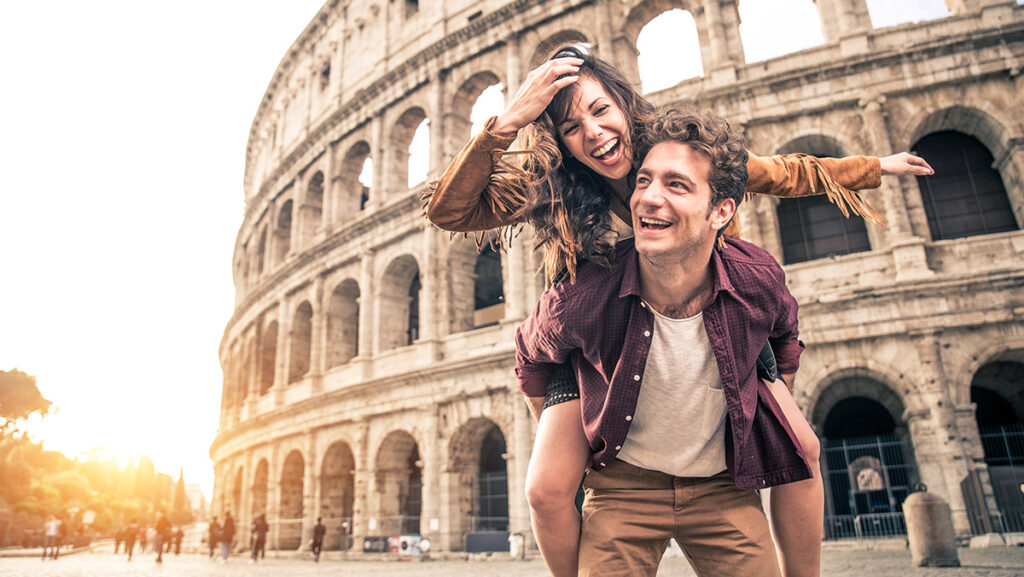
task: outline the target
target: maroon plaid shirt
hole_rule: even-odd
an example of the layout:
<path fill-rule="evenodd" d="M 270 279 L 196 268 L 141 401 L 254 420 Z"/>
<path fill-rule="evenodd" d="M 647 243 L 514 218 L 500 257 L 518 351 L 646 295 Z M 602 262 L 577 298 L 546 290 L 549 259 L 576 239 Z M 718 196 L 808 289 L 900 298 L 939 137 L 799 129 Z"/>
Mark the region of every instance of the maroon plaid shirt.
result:
<path fill-rule="evenodd" d="M 610 270 L 587 262 L 579 268 L 576 284 L 557 284 L 545 292 L 533 313 L 517 331 L 517 374 L 522 391 L 529 397 L 543 397 L 553 368 L 571 358 L 580 386 L 584 428 L 593 453 L 592 468 L 600 469 L 612 462 L 626 437 L 642 384 L 655 318 L 641 298 L 638 257 L 631 240 L 617 244 L 618 264 Z M 726 429 L 726 464 L 738 488 L 755 489 L 807 479 L 812 475 L 788 422 L 769 391 L 756 377 L 755 362 L 766 338 L 774 347 L 780 374 L 796 373 L 803 345 L 798 338 L 797 304 L 785 285 L 784 273 L 774 258 L 758 246 L 729 238 L 724 250 L 714 250 L 710 264 L 714 287 L 709 305 L 703 310 L 703 321 L 720 372 L 728 413 Z"/>

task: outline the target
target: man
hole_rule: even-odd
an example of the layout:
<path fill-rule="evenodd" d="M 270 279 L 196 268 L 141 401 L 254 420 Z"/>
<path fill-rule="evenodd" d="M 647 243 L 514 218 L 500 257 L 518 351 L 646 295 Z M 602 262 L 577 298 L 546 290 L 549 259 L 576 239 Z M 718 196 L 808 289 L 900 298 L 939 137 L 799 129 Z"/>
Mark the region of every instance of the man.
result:
<path fill-rule="evenodd" d="M 169 544 L 172 528 L 171 524 L 162 510 L 159 514 L 155 529 L 155 535 L 154 544 L 157 554 L 156 563 L 162 563 L 162 557 L 165 550 L 165 544 Z"/>
<path fill-rule="evenodd" d="M 135 544 L 139 531 L 139 526 L 136 518 L 132 517 L 130 520 L 128 526 L 124 529 L 125 535 L 125 546 L 127 553 L 127 557 L 128 561 L 131 561 Z"/>
<path fill-rule="evenodd" d="M 208 528 L 208 535 L 209 557 L 211 560 L 214 558 L 215 550 L 217 546 L 221 531 L 221 528 L 217 516 L 213 516 Z"/>
<path fill-rule="evenodd" d="M 265 558 L 265 551 L 266 537 L 269 530 L 269 527 L 265 519 L 265 514 L 261 513 L 252 523 L 251 528 L 251 532 L 254 543 L 251 556 L 250 563 L 257 563 L 261 558 Z"/>
<path fill-rule="evenodd" d="M 312 547 L 312 551 L 314 555 L 314 560 L 318 563 L 326 531 L 326 527 L 322 524 L 322 520 L 318 516 L 317 522 L 313 529 Z"/>
<path fill-rule="evenodd" d="M 571 358 L 580 384 L 584 429 L 594 455 L 587 480 L 579 558 L 579 575 L 655 575 L 668 541 L 675 537 L 699 576 L 779 575 L 779 566 L 756 489 L 809 478 L 810 470 L 775 398 L 759 383 L 753 366 L 766 339 L 774 346 L 780 371 L 791 383 L 803 346 L 798 339 L 796 302 L 786 288 L 781 266 L 762 249 L 737 239 L 718 243 L 744 194 L 747 173 L 743 141 L 720 117 L 667 111 L 652 121 L 636 145 L 636 158 L 644 158 L 631 201 L 635 241 L 621 241 L 616 248 L 617 263 L 609 269 L 590 264 L 580 267 L 576 283 L 552 286 L 517 332 L 517 375 L 526 396 L 542 396 L 553 367 Z"/>
<path fill-rule="evenodd" d="M 222 557 L 220 563 L 227 563 L 233 545 L 233 541 L 235 537 L 235 527 L 234 520 L 229 510 L 226 514 L 221 528 L 219 541 L 220 543 Z"/>
<path fill-rule="evenodd" d="M 56 517 L 51 514 L 44 526 L 45 533 L 42 560 L 46 560 L 49 554 L 53 559 L 57 559 L 59 554 L 61 521 Z"/>

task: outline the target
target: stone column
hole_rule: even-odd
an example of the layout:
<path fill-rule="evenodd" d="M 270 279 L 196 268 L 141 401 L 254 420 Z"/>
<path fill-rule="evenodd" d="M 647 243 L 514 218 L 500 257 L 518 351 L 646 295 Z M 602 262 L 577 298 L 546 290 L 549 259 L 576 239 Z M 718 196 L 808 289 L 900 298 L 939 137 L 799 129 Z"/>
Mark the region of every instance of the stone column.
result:
<path fill-rule="evenodd" d="M 321 230 L 328 231 L 333 229 L 337 221 L 337 198 L 338 194 L 334 184 L 335 176 L 335 143 L 328 143 L 325 147 L 323 154 L 326 155 L 324 167 L 323 196 L 323 214 L 321 222 Z"/>
<path fill-rule="evenodd" d="M 306 432 L 308 444 L 303 483 L 303 514 L 299 550 L 312 539 L 312 531 L 319 513 L 320 506 L 319 485 L 319 476 L 317 472 L 318 456 L 318 434 L 316 430 Z"/>
<path fill-rule="evenodd" d="M 324 288 L 325 280 L 323 276 L 317 276 L 314 280 L 312 304 L 313 302 L 313 315 L 311 321 L 310 350 L 310 374 L 312 385 L 312 394 L 322 393 L 322 381 L 326 368 L 326 347 L 329 336 L 326 329 L 328 305 L 324 304 Z"/>
<path fill-rule="evenodd" d="M 920 359 L 920 379 L 918 387 L 919 410 L 907 412 L 906 419 L 911 429 L 921 479 L 928 487 L 929 491 L 938 495 L 948 502 L 952 511 L 953 524 L 957 534 L 969 534 L 970 528 L 966 507 L 960 485 L 968 473 L 968 464 L 964 458 L 969 458 L 960 442 L 960 434 L 942 363 L 941 344 L 938 339 L 940 333 L 928 332 L 914 336 L 914 343 Z"/>
<path fill-rule="evenodd" d="M 428 182 L 439 178 L 446 168 L 449 162 L 445 149 L 446 129 L 444 120 L 446 115 L 448 97 L 445 89 L 449 74 L 441 69 L 430 73 L 429 99 L 431 110 L 431 117 L 429 135 L 429 163 Z"/>
<path fill-rule="evenodd" d="M 869 48 L 869 36 L 873 29 L 865 0 L 815 0 L 818 6 L 824 35 L 827 43 L 840 45 L 843 56 L 866 52 Z"/>
<path fill-rule="evenodd" d="M 274 400 L 274 407 L 282 406 L 284 389 L 287 384 L 288 371 L 290 363 L 289 345 L 290 341 L 291 321 L 288 307 L 290 303 L 282 299 L 278 309 L 278 338 L 275 363 L 275 371 L 274 382 L 271 390 Z"/>
<path fill-rule="evenodd" d="M 595 22 L 596 36 L 596 48 L 599 54 L 603 55 L 607 52 L 606 58 L 610 58 L 613 53 L 613 36 L 612 15 L 613 5 L 612 0 L 597 0 L 593 5 Z"/>
<path fill-rule="evenodd" d="M 430 414 L 425 410 L 420 418 L 425 423 L 421 449 L 421 459 L 424 465 L 421 471 L 422 479 L 422 500 L 420 524 L 421 534 L 431 540 L 433 544 L 440 545 L 442 512 L 441 507 L 441 470 L 446 467 L 445 458 L 441 449 L 441 444 L 438 428 L 438 418 L 436 411 Z"/>
<path fill-rule="evenodd" d="M 373 456 L 369 454 L 369 442 L 370 430 L 369 423 L 363 422 L 358 429 L 354 439 L 357 450 L 355 456 L 355 472 L 353 478 L 354 497 L 353 502 L 353 520 L 351 530 L 353 542 L 353 551 L 362 551 L 362 537 L 375 534 L 369 527 L 369 519 L 377 517 L 377 512 L 371 511 L 369 498 L 372 485 L 373 471 L 372 466 Z"/>
<path fill-rule="evenodd" d="M 268 536 L 267 548 L 272 548 L 276 553 L 280 548 L 280 511 L 281 485 L 280 481 L 281 469 L 280 451 L 279 447 L 275 442 L 268 465 L 267 496 L 267 519 L 271 530 Z"/>
<path fill-rule="evenodd" d="M 438 302 L 444 297 L 444 293 L 439 290 L 439 271 L 441 267 L 438 257 L 439 243 L 438 235 L 443 233 L 430 224 L 424 224 L 422 231 L 422 244 L 423 248 L 421 277 L 421 288 L 419 296 L 419 337 L 417 341 L 421 348 L 421 360 L 430 363 L 440 358 L 440 345 L 438 338 L 445 333 L 441 326 L 442 317 L 438 314 Z"/>
<path fill-rule="evenodd" d="M 379 112 L 373 115 L 371 130 L 371 140 L 370 145 L 373 165 L 372 174 L 372 184 L 370 188 L 370 197 L 366 209 L 369 213 L 382 204 L 386 195 L 385 189 L 390 183 L 386 182 L 386 174 L 387 150 L 384 138 L 383 113 Z"/>
<path fill-rule="evenodd" d="M 375 316 L 374 311 L 377 299 L 375 295 L 376 289 L 374 281 L 374 267 L 375 255 L 372 250 L 368 250 L 362 255 L 360 277 L 359 316 L 358 357 L 368 360 L 376 353 L 377 347 L 375 336 L 374 323 Z"/>
<path fill-rule="evenodd" d="M 923 279 L 933 277 L 935 273 L 928 266 L 924 245 L 924 239 L 914 236 L 906 207 L 906 180 L 914 177 L 909 176 L 898 178 L 883 178 L 879 191 L 882 198 L 887 225 L 887 243 L 891 249 L 896 267 L 897 280 L 906 281 Z M 893 149 L 889 135 L 884 95 L 860 99 L 860 106 L 866 130 L 871 140 L 873 153 L 880 157 L 892 154 Z"/>
<path fill-rule="evenodd" d="M 703 37 L 707 38 L 708 50 L 708 55 L 705 59 L 705 77 L 710 79 L 712 86 L 718 86 L 731 83 L 736 81 L 736 62 L 733 57 L 731 51 L 737 48 L 742 55 L 742 47 L 738 27 L 738 15 L 735 11 L 735 6 L 732 2 L 732 11 L 728 24 L 721 6 L 721 0 L 703 0 L 703 14 L 698 16 L 698 29 L 703 29 Z"/>

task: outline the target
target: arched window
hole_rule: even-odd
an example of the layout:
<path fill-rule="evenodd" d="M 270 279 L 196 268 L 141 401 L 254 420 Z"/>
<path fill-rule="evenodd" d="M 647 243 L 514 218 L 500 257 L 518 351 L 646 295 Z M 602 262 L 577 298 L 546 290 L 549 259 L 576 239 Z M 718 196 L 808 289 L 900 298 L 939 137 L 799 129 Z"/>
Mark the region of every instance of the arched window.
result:
<path fill-rule="evenodd" d="M 357 283 L 351 279 L 347 279 L 336 287 L 332 293 L 327 320 L 327 333 L 328 367 L 335 367 L 346 363 L 358 354 L 359 316 L 359 305 L 360 291 Z"/>
<path fill-rule="evenodd" d="M 293 204 L 292 199 L 284 202 L 278 214 L 277 225 L 274 235 L 275 250 L 274 251 L 274 267 L 283 263 L 290 249 Z"/>
<path fill-rule="evenodd" d="M 259 382 L 261 395 L 265 394 L 274 385 L 277 351 L 278 323 L 275 321 L 269 324 L 260 336 L 260 373 Z"/>
<path fill-rule="evenodd" d="M 780 199 L 776 208 L 784 264 L 792 264 L 826 257 L 842 255 L 872 250 L 863 218 L 852 215 L 848 218 L 844 217 L 841 211 L 823 195 Z M 821 135 L 809 135 L 795 140 L 779 150 L 780 154 L 792 152 L 807 152 L 819 157 L 835 157 L 844 156 L 842 149 L 834 139 Z"/>
<path fill-rule="evenodd" d="M 505 439 L 498 427 L 494 426 L 488 432 L 481 445 L 478 488 L 479 501 L 477 531 L 508 531 L 508 489 Z"/>
<path fill-rule="evenodd" d="M 419 298 L 421 287 L 419 274 L 417 273 L 413 278 L 411 282 L 408 294 L 409 300 L 407 332 L 407 345 L 413 344 L 419 337 Z"/>
<path fill-rule="evenodd" d="M 305 464 L 303 457 L 298 451 L 292 451 L 287 457 L 282 468 L 280 483 L 280 494 L 278 528 L 278 544 L 280 549 L 287 550 L 294 550 L 298 548 L 301 542 L 301 531 L 303 515 L 304 472 Z"/>
<path fill-rule="evenodd" d="M 740 20 L 739 28 L 746 63 L 758 62 L 774 58 L 824 44 L 825 40 L 822 23 L 815 0 L 791 0 L 785 3 L 785 16 L 781 17 L 778 3 L 772 0 L 741 0 L 738 5 Z"/>
<path fill-rule="evenodd" d="M 688 11 L 673 9 L 662 13 L 651 20 L 642 28 L 637 38 L 638 55 L 637 60 L 642 86 L 643 93 L 649 93 L 673 86 L 686 79 L 704 75 L 701 50 L 696 23 L 692 14 Z"/>
<path fill-rule="evenodd" d="M 303 302 L 296 311 L 290 334 L 290 354 L 289 383 L 297 381 L 304 377 L 310 368 L 311 339 L 312 331 L 312 308 L 309 302 Z"/>
<path fill-rule="evenodd" d="M 317 171 L 309 181 L 306 193 L 306 199 L 301 210 L 302 225 L 301 230 L 303 237 L 301 243 L 303 247 L 308 247 L 312 238 L 323 223 L 324 177 L 323 172 Z"/>
<path fill-rule="evenodd" d="M 1024 481 L 1024 364 L 1018 362 L 996 361 L 981 367 L 973 377 L 970 390 L 971 401 L 976 407 L 976 419 L 991 484 L 1000 513 L 990 510 L 983 499 L 970 499 L 971 495 L 983 493 L 976 474 L 968 476 L 967 484 L 977 489 L 964 491 L 972 529 L 978 533 L 997 531 L 1024 532 L 1024 496 L 1020 489 Z"/>
<path fill-rule="evenodd" d="M 428 175 L 430 159 L 429 153 L 430 151 L 430 119 L 424 119 L 416 129 L 409 147 L 408 186 L 411 188 L 426 180 Z"/>
<path fill-rule="evenodd" d="M 504 317 L 504 300 L 501 255 L 489 244 L 484 246 L 477 257 L 474 272 L 475 277 L 474 288 L 474 326 L 479 327 L 497 323 Z"/>
<path fill-rule="evenodd" d="M 926 135 L 914 145 L 915 151 L 936 167 L 936 175 L 917 177 L 928 222 L 933 240 L 956 239 L 975 235 L 1011 231 L 1019 229 L 1013 214 L 1001 176 L 993 166 L 994 159 L 990 151 L 974 137 L 957 131 L 947 130 Z"/>
<path fill-rule="evenodd" d="M 894 26 L 905 23 L 915 23 L 947 17 L 952 15 L 945 0 L 916 0 L 912 2 L 893 2 L 889 0 L 866 0 L 867 7 L 873 27 L 877 29 Z"/>

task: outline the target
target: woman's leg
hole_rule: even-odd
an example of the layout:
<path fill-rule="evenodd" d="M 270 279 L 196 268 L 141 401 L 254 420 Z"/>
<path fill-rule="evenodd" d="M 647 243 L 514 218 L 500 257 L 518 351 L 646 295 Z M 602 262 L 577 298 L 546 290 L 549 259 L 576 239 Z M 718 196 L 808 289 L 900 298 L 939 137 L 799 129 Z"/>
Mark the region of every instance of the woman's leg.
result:
<path fill-rule="evenodd" d="M 526 477 L 526 495 L 530 507 L 533 531 L 542 555 L 553 577 L 575 577 L 577 573 L 577 560 L 580 532 L 580 518 L 574 500 L 590 454 L 589 447 L 583 430 L 580 403 L 578 398 L 544 408 L 539 421 L 535 442 Z"/>
<path fill-rule="evenodd" d="M 803 449 L 813 474 L 811 479 L 774 487 L 770 491 L 771 526 L 780 558 L 780 563 L 784 577 L 820 577 L 821 545 L 823 537 L 824 493 L 819 461 L 820 451 L 819 440 L 796 404 L 784 382 L 779 380 L 767 386 L 783 412 Z"/>

